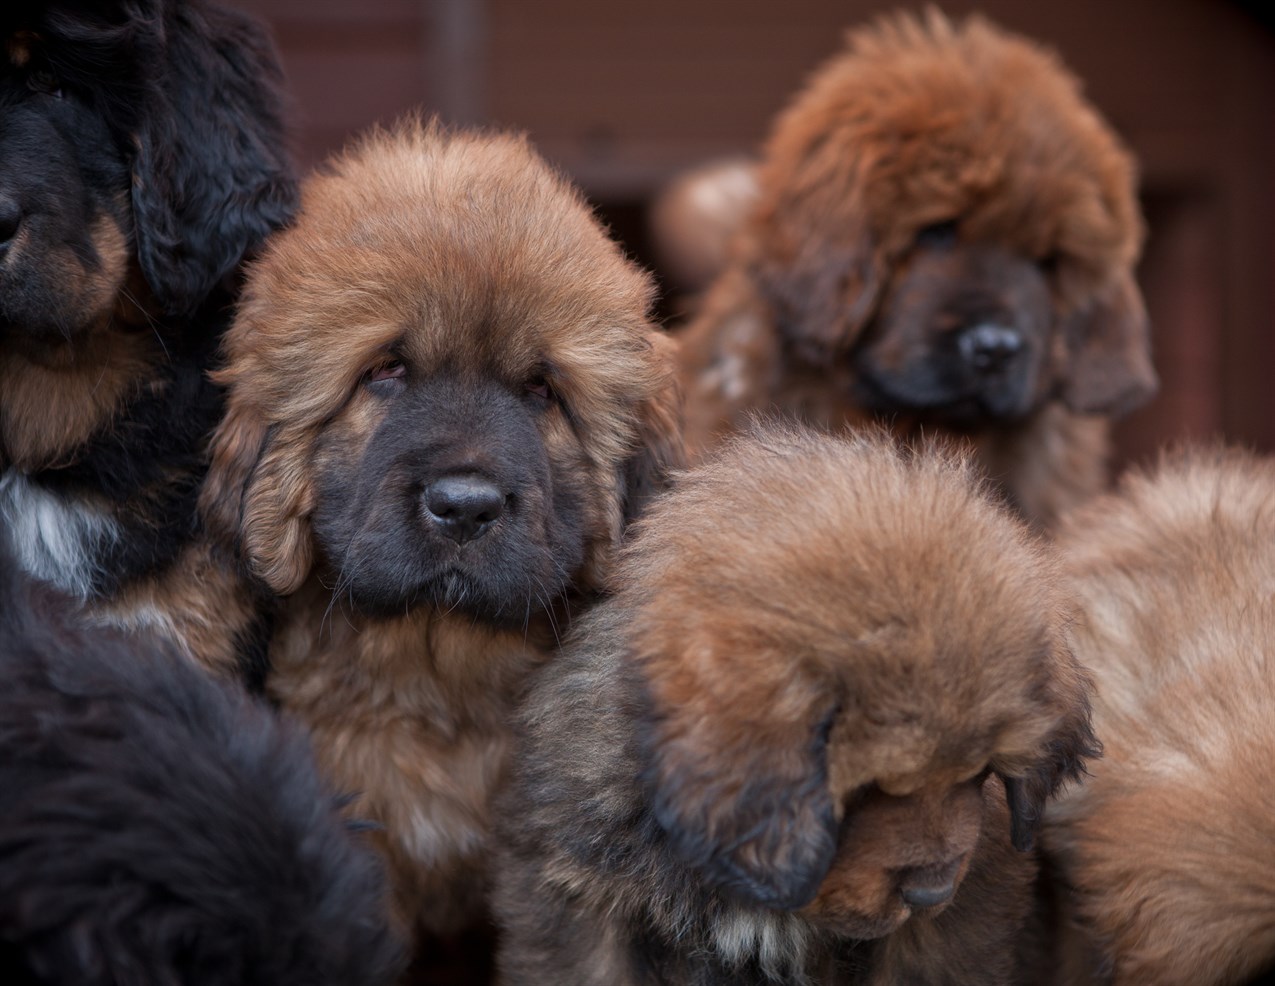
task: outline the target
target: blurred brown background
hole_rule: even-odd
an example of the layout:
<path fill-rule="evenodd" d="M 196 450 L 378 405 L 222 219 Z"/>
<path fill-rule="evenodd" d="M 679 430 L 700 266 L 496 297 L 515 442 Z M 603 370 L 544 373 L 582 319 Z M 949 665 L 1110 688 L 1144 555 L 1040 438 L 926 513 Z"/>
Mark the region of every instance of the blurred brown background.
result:
<path fill-rule="evenodd" d="M 577 178 L 635 257 L 652 265 L 643 219 L 648 198 L 670 176 L 704 160 L 755 149 L 772 117 L 815 65 L 839 47 L 843 29 L 898 4 L 823 0 L 236 0 L 230 1 L 265 18 L 274 30 L 295 99 L 297 157 L 308 167 L 366 125 L 418 106 L 454 122 L 485 123 L 527 130 L 543 152 Z M 1152 319 L 1162 390 L 1158 399 L 1120 425 L 1122 455 L 1140 457 L 1170 438 L 1218 435 L 1275 451 L 1275 21 L 1262 4 L 1220 0 L 1078 0 L 1056 5 L 1030 0 L 940 3 L 953 16 L 977 10 L 1006 26 L 1053 46 L 1085 82 L 1088 93 L 1140 158 L 1149 235 L 1141 275 Z"/>

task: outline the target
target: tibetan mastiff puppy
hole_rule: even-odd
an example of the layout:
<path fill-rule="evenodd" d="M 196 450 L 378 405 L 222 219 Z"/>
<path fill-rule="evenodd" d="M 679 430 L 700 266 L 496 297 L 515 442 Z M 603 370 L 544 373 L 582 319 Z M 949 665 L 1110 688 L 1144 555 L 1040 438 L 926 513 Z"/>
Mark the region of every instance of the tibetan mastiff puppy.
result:
<path fill-rule="evenodd" d="M 384 873 L 372 850 L 356 843 L 319 775 L 304 735 L 232 685 L 217 682 L 173 654 L 168 642 L 77 625 L 65 600 L 45 585 L 21 585 L 15 568 L 0 550 L 0 836 L 0 982 L 14 986 L 118 986 L 141 983 L 192 986 L 376 986 L 390 982 L 401 964 L 401 945 L 389 930 Z"/>
<path fill-rule="evenodd" d="M 753 409 L 778 408 L 821 428 L 838 428 L 881 419 L 902 435 L 939 432 L 961 436 L 975 447 L 980 464 L 1025 517 L 1047 528 L 1061 510 L 1104 487 L 1109 416 L 1144 402 L 1155 388 L 1144 308 L 1133 274 L 1142 238 L 1133 162 L 1054 56 L 975 17 L 955 26 L 934 11 L 923 20 L 899 15 L 850 34 L 848 49 L 824 66 L 776 123 L 759 168 L 757 197 L 733 245 L 731 258 L 683 336 L 688 447 L 701 450 L 743 423 Z"/>
<path fill-rule="evenodd" d="M 280 73 L 269 41 L 254 21 L 199 0 L 105 0 L 95 3 L 16 1 L 0 12 L 0 505 L 14 557 L 25 571 L 81 600 L 94 623 L 157 629 L 206 666 L 231 675 L 247 669 L 258 633 L 251 601 L 198 537 L 195 505 L 206 462 L 206 439 L 220 415 L 220 390 L 207 379 L 234 294 L 233 276 L 242 256 L 289 216 L 295 202 L 280 116 Z"/>
<path fill-rule="evenodd" d="M 1008 983 L 1015 967 L 1015 940 L 1029 913 L 1035 861 L 1029 850 L 1041 803 L 1097 751 L 1089 726 L 1088 679 L 1070 655 L 1064 635 L 1066 611 L 1049 556 L 1016 518 L 982 492 L 971 464 L 944 450 L 900 451 L 888 436 L 764 430 L 728 443 L 719 456 L 680 476 L 674 490 L 653 505 L 613 576 L 614 594 L 585 616 L 561 656 L 537 673 L 520 713 L 520 737 L 498 805 L 495 907 L 504 935 L 497 966 L 508 984 L 911 983 Z"/>
<path fill-rule="evenodd" d="M 1119 491 L 1071 515 L 1060 531 L 1070 585 L 1082 605 L 1075 632 L 1077 655 L 1092 669 L 1096 683 L 1095 719 L 1108 753 L 1084 784 L 1071 789 L 1048 813 L 1044 841 L 1060 880 L 1063 983 L 1176 986 L 1232 986 L 1275 971 L 1275 633 L 1275 463 L 1238 450 L 1210 448 L 1172 454 L 1155 469 L 1127 477 Z"/>
<path fill-rule="evenodd" d="M 527 671 L 547 657 L 576 607 L 601 586 L 625 524 L 680 452 L 672 345 L 646 318 L 652 283 L 607 236 L 575 190 L 517 137 L 457 132 L 411 119 L 391 131 L 375 131 L 305 182 L 296 225 L 274 237 L 249 271 L 239 315 L 226 338 L 228 415 L 217 431 L 204 505 L 212 525 L 234 537 L 247 564 L 283 601 L 270 649 L 269 692 L 313 729 L 320 759 L 339 787 L 357 793 L 356 811 L 381 823 L 402 919 L 440 932 L 473 916 L 483 892 L 490 794 L 507 757 L 510 704 Z"/>

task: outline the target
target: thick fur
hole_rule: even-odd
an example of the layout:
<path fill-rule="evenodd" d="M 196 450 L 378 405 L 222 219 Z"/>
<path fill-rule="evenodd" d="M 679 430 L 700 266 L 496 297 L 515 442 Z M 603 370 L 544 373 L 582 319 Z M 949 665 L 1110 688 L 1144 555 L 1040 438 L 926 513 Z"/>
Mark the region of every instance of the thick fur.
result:
<path fill-rule="evenodd" d="M 441 931 L 473 917 L 483 891 L 489 796 L 506 758 L 510 701 L 526 672 L 550 652 L 560 620 L 602 583 L 625 522 L 681 450 L 669 343 L 646 319 L 652 286 L 605 234 L 574 190 L 517 137 L 459 133 L 409 120 L 392 132 L 375 132 L 306 182 L 297 224 L 273 239 L 250 272 L 239 317 L 227 338 L 229 412 L 217 435 L 205 505 L 214 524 L 236 540 L 248 564 L 277 593 L 288 596 L 271 651 L 270 693 L 312 727 L 325 768 L 342 787 L 360 793 L 355 810 L 381 822 L 403 921 Z M 459 478 L 499 491 L 500 515 L 467 540 L 450 538 L 430 499 L 441 483 Z"/>
<path fill-rule="evenodd" d="M 166 644 L 75 625 L 67 603 L 46 588 L 20 586 L 15 568 L 0 551 L 0 857 L 0 980 L 11 986 L 115 986 L 174 983 L 190 986 L 307 986 L 387 983 L 400 966 L 401 947 L 389 930 L 385 876 L 375 855 L 347 830 L 299 729 L 280 723 L 269 709 L 175 658 Z"/>
<path fill-rule="evenodd" d="M 206 463 L 206 439 L 220 416 L 221 392 L 208 378 L 235 291 L 233 277 L 242 257 L 291 214 L 297 193 L 283 147 L 279 68 L 268 39 L 256 22 L 208 3 L 159 0 L 29 3 L 19 1 L 0 14 L 0 341 L 0 506 L 15 558 L 27 572 L 81 599 L 92 622 L 159 630 L 204 664 L 228 675 L 251 671 L 261 632 L 253 601 L 228 564 L 214 557 L 198 534 L 195 506 Z"/>
<path fill-rule="evenodd" d="M 1026 518 L 1048 528 L 1061 511 L 1106 485 L 1107 418 L 1146 400 L 1155 389 L 1143 303 L 1132 274 L 1142 239 L 1133 162 L 1054 56 L 975 17 L 957 26 L 932 11 L 924 20 L 899 15 L 851 33 L 847 50 L 822 67 L 775 124 L 759 168 L 757 199 L 732 248 L 733 256 L 683 335 L 688 447 L 701 452 L 759 410 L 778 408 L 818 427 L 834 429 L 882 419 L 900 434 L 948 432 L 972 443 L 982 467 Z"/>
<path fill-rule="evenodd" d="M 1093 669 L 1096 681 L 1095 719 L 1108 753 L 1084 784 L 1073 789 L 1048 812 L 1047 845 L 1061 879 L 1067 983 L 1229 986 L 1275 970 L 1275 591 L 1275 463 L 1237 450 L 1201 449 L 1168 456 L 1157 469 L 1126 476 L 1118 495 L 1104 497 L 1070 517 L 1060 533 L 1072 586 L 1083 607 L 1075 632 L 1078 656 Z"/>
<path fill-rule="evenodd" d="M 1007 983 L 1013 974 L 1013 941 L 1028 914 L 1034 859 L 1026 850 L 1043 800 L 1097 751 L 1089 726 L 1087 681 L 1063 639 L 1066 613 L 1049 557 L 1022 525 L 984 495 L 969 463 L 934 448 L 914 456 L 874 433 L 847 440 L 805 431 L 764 430 L 728 444 L 718 457 L 687 473 L 648 513 L 614 576 L 615 594 L 585 618 L 559 658 L 538 672 L 521 713 L 520 739 L 498 807 L 496 911 L 505 936 L 497 964 L 507 984 L 910 983 Z M 909 906 L 903 894 L 955 886 L 955 899 Z"/>

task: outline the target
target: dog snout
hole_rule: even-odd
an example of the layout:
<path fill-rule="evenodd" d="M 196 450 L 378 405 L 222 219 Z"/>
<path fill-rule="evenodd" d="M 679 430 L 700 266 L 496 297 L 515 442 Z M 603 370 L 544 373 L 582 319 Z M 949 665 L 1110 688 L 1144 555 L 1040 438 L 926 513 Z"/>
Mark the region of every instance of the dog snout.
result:
<path fill-rule="evenodd" d="M 22 222 L 23 216 L 21 207 L 17 200 L 8 194 L 0 193 L 0 253 L 3 253 L 17 233 Z"/>
<path fill-rule="evenodd" d="M 962 862 L 960 858 L 938 867 L 911 868 L 903 871 L 899 880 L 899 893 L 906 904 L 913 909 L 933 908 L 946 902 L 954 895 Z"/>
<path fill-rule="evenodd" d="M 446 536 L 462 544 L 480 537 L 488 531 L 503 514 L 507 498 L 505 493 L 491 481 L 473 474 L 458 474 L 441 477 L 429 484 L 424 491 L 423 503 L 427 520 Z"/>
<path fill-rule="evenodd" d="M 958 338 L 958 347 L 961 357 L 968 365 L 979 373 L 990 374 L 1003 370 L 1024 348 L 1024 338 L 1018 330 L 995 322 L 982 322 L 964 330 Z"/>

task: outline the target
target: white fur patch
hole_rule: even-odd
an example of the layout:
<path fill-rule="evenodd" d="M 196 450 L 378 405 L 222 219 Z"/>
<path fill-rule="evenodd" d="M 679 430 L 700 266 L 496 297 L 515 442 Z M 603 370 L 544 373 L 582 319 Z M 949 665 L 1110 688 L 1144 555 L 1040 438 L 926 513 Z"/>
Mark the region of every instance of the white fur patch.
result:
<path fill-rule="evenodd" d="M 776 981 L 799 985 L 809 982 L 802 971 L 806 961 L 806 954 L 811 942 L 810 926 L 795 914 L 731 907 L 714 917 L 711 926 L 711 934 L 715 948 L 726 963 L 739 964 L 755 957 L 765 974 Z"/>
<path fill-rule="evenodd" d="M 12 550 L 20 567 L 36 579 L 48 582 L 83 600 L 90 596 L 94 577 L 98 570 L 101 551 L 120 536 L 112 518 L 90 503 L 65 499 L 45 489 L 15 469 L 0 473 L 0 522 L 7 531 Z"/>

